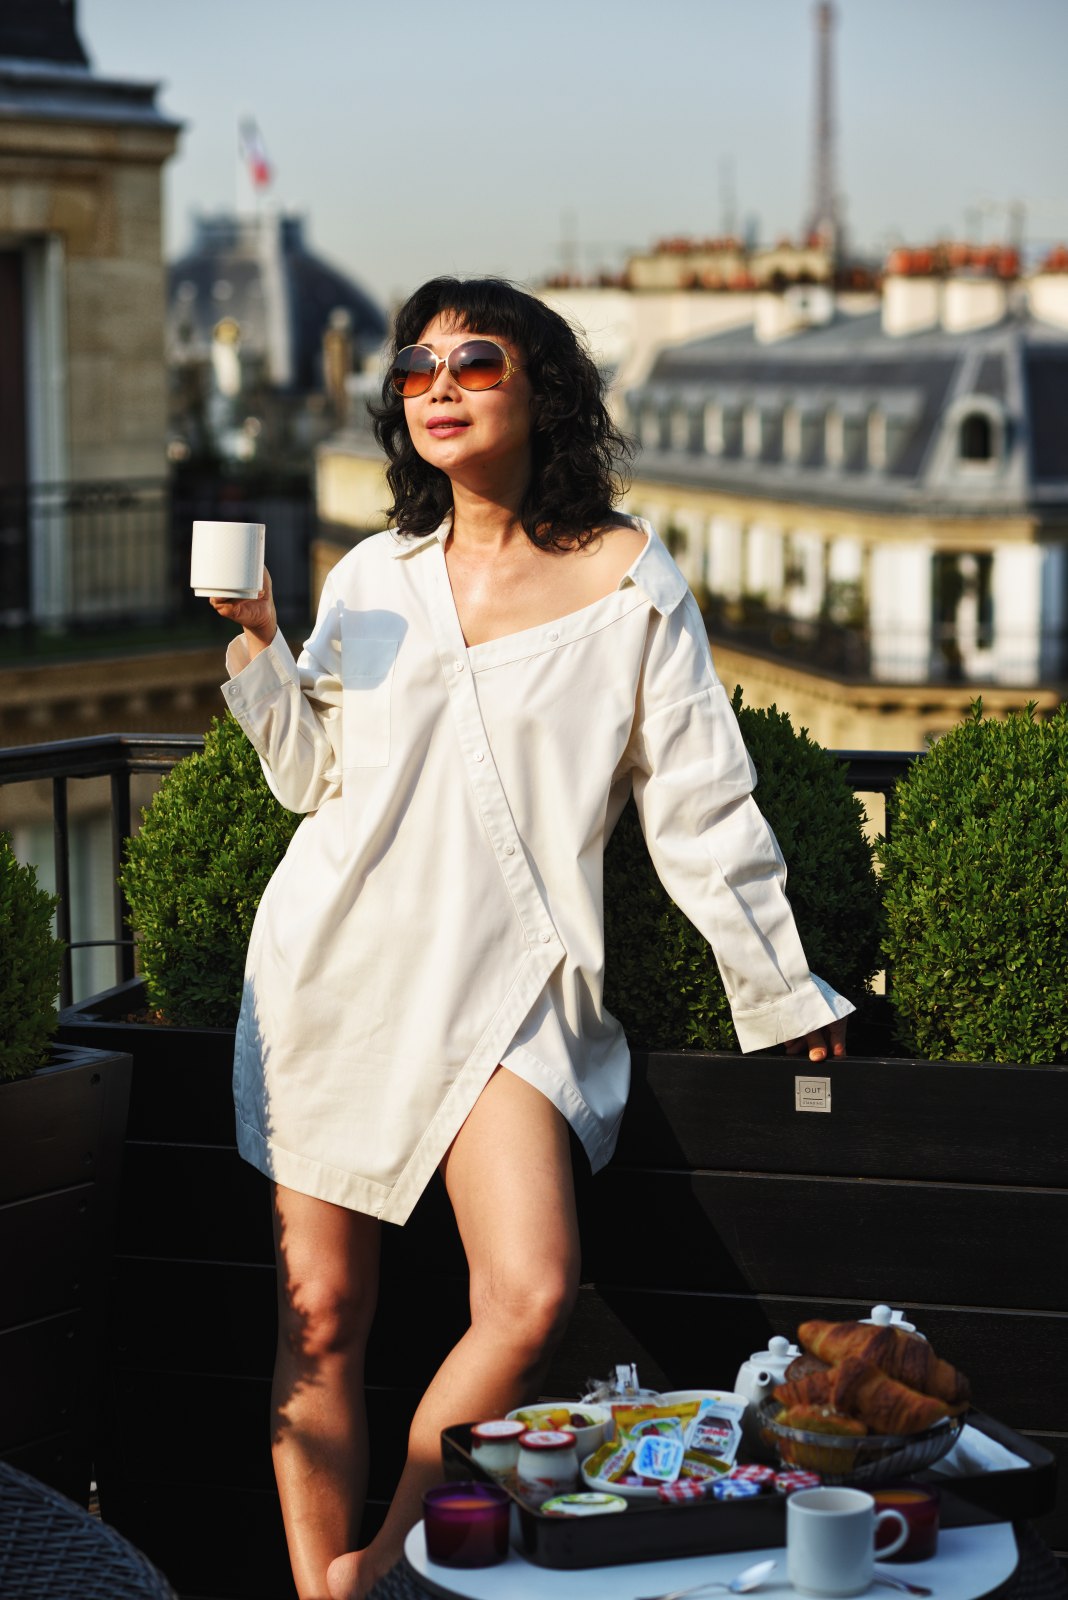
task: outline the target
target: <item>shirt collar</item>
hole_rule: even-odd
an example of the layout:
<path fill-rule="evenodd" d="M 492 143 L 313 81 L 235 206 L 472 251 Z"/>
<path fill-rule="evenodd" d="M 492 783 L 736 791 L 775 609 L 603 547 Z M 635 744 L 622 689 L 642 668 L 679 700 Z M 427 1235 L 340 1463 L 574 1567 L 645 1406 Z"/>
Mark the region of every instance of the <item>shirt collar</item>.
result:
<path fill-rule="evenodd" d="M 392 543 L 389 553 L 393 558 L 406 558 L 436 543 L 444 545 L 452 526 L 452 515 L 451 510 L 436 529 L 425 535 L 404 535 L 395 529 L 390 530 Z"/>
<path fill-rule="evenodd" d="M 630 517 L 631 521 L 647 535 L 647 545 L 618 584 L 619 588 L 636 585 L 662 615 L 672 612 L 688 591 L 687 581 L 650 523 L 640 517 Z M 438 527 L 427 535 L 405 536 L 393 529 L 390 555 L 395 558 L 406 558 L 435 544 L 444 545 L 452 526 L 452 513 L 449 512 Z"/>
<path fill-rule="evenodd" d="M 619 588 L 632 583 L 642 591 L 656 610 L 663 615 L 670 614 L 690 590 L 687 580 L 650 523 L 642 518 L 633 516 L 629 519 L 647 535 L 647 545 L 620 582 Z"/>

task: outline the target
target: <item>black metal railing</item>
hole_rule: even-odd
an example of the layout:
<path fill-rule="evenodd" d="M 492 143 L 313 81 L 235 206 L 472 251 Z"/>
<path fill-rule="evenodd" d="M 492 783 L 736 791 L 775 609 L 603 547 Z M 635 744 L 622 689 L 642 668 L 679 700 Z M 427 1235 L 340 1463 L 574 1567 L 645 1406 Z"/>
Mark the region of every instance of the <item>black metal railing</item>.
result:
<path fill-rule="evenodd" d="M 308 475 L 284 478 L 179 475 L 174 477 L 93 482 L 39 483 L 0 488 L 0 636 L 32 655 L 53 637 L 134 626 L 165 628 L 200 615 L 204 608 L 188 587 L 193 520 L 240 520 L 266 523 L 268 560 L 283 624 L 302 625 L 308 620 L 310 597 L 309 547 L 315 528 L 314 497 Z"/>
<path fill-rule="evenodd" d="M 191 734 L 149 735 L 110 734 L 0 750 L 0 786 L 45 780 L 51 783 L 51 809 L 56 892 L 59 897 L 56 931 L 67 947 L 61 976 L 60 1005 L 67 1006 L 74 1000 L 72 955 L 75 950 L 104 946 L 115 950 L 115 980 L 118 984 L 135 975 L 134 943 L 128 927 L 128 909 L 117 880 L 125 842 L 132 830 L 131 779 L 135 774 L 165 775 L 180 759 L 203 748 L 203 736 Z M 99 777 L 109 778 L 112 903 L 110 910 L 111 936 L 103 940 L 73 940 L 71 913 L 71 845 L 69 783 Z M 843 765 L 856 793 L 886 795 L 917 753 L 877 752 L 832 752 Z"/>

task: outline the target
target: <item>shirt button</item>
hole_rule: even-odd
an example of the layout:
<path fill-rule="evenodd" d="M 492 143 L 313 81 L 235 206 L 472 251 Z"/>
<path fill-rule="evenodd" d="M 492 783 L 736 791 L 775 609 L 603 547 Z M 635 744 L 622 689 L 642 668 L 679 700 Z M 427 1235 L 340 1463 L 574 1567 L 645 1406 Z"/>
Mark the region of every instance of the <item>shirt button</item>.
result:
<path fill-rule="evenodd" d="M 559 639 L 559 632 L 555 630 L 549 632 L 548 637 L 550 641 L 555 641 Z"/>
<path fill-rule="evenodd" d="M 544 944 L 551 942 L 552 935 L 547 932 L 543 932 L 540 936 L 540 941 Z"/>
<path fill-rule="evenodd" d="M 458 673 L 463 673 L 465 664 L 462 660 L 456 660 L 454 664 L 455 671 Z"/>
<path fill-rule="evenodd" d="M 515 851 L 515 846 L 512 844 L 507 844 L 504 848 L 504 854 L 508 856 L 514 855 Z"/>
<path fill-rule="evenodd" d="M 480 751 L 475 751 L 473 757 L 476 762 L 482 762 L 484 759 L 484 752 Z"/>

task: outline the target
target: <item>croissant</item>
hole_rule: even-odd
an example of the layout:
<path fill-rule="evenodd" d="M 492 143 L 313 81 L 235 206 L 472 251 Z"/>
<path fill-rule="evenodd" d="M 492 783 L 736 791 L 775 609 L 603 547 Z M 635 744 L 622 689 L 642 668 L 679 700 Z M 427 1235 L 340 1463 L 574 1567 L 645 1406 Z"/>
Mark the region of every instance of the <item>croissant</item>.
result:
<path fill-rule="evenodd" d="M 880 1327 L 856 1322 L 809 1321 L 799 1326 L 798 1339 L 805 1350 L 837 1367 L 845 1357 L 854 1356 L 876 1366 L 889 1377 L 915 1390 L 943 1401 L 953 1414 L 965 1409 L 970 1397 L 969 1381 L 949 1363 L 937 1357 L 928 1342 L 916 1335 L 891 1326 Z"/>
<path fill-rule="evenodd" d="M 785 1407 L 830 1405 L 831 1401 L 834 1368 L 824 1367 L 819 1370 L 810 1372 L 776 1386 L 772 1391 L 773 1397 Z"/>
<path fill-rule="evenodd" d="M 831 1402 L 836 1408 L 862 1420 L 873 1432 L 881 1434 L 910 1434 L 922 1431 L 952 1413 L 949 1406 L 938 1399 L 921 1394 L 889 1377 L 880 1369 L 857 1357 L 848 1356 L 832 1371 Z"/>

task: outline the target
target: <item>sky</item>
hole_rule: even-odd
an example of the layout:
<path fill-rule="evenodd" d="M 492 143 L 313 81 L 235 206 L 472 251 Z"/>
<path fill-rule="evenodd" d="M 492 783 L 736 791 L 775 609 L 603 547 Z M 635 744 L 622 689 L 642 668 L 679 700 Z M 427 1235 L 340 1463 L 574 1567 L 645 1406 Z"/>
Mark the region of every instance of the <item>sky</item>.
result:
<path fill-rule="evenodd" d="M 97 72 L 160 83 L 160 107 L 184 125 L 178 152 L 165 169 L 165 252 L 172 260 L 191 244 L 194 214 L 252 208 L 252 189 L 236 154 L 240 117 L 255 117 L 275 173 L 270 202 L 304 217 L 310 245 L 389 306 L 436 273 L 498 273 L 528 283 L 563 268 L 619 270 L 627 254 L 663 237 L 751 230 L 763 243 L 800 232 L 811 193 L 814 44 L 812 0 L 377 0 L 78 0 L 78 29 Z M 836 0 L 835 56 L 838 187 L 850 240 L 866 253 L 940 237 L 1005 238 L 1011 202 L 1023 203 L 1027 244 L 1068 239 L 1067 0 Z"/>

